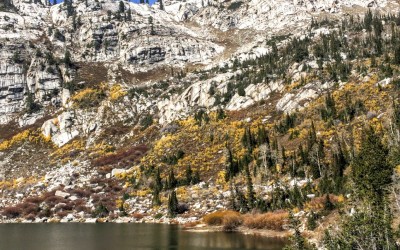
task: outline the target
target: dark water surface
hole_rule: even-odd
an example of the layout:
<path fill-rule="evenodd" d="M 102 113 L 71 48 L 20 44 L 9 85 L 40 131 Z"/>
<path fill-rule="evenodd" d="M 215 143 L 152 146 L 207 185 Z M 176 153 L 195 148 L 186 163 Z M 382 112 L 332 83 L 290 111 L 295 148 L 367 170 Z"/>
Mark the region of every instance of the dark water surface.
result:
<path fill-rule="evenodd" d="M 284 247 L 284 242 L 280 240 L 239 234 L 235 233 L 211 232 L 190 232 L 182 230 L 177 226 L 150 224 L 118 224 L 107 223 L 103 224 L 0 224 L 0 250 L 123 250 L 127 249 L 142 250 L 170 249 L 189 250 L 214 250 L 225 249 L 239 250 L 253 249 L 280 250 Z"/>

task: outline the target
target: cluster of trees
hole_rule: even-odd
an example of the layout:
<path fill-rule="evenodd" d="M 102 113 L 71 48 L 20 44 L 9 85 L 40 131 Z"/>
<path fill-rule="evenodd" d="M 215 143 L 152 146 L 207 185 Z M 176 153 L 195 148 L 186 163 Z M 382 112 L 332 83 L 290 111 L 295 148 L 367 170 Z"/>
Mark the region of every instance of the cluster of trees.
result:
<path fill-rule="evenodd" d="M 382 142 L 382 136 L 376 133 L 373 128 L 365 128 L 362 140 L 361 147 L 355 158 L 351 163 L 352 172 L 351 177 L 354 192 L 353 205 L 355 211 L 353 215 L 344 217 L 340 232 L 334 233 L 326 232 L 325 241 L 325 247 L 328 249 L 397 249 L 392 226 L 393 215 L 389 199 L 389 189 L 392 184 L 393 168 L 395 167 L 387 160 L 390 158 L 388 149 Z"/>
<path fill-rule="evenodd" d="M 235 93 L 242 95 L 246 94 L 244 90 L 251 84 L 266 83 L 275 79 L 283 79 L 285 83 L 292 83 L 292 76 L 287 72 L 294 63 L 304 64 L 302 70 L 308 72 L 311 77 L 307 79 L 301 79 L 302 85 L 306 84 L 309 79 L 315 79 L 326 82 L 348 81 L 354 69 L 360 74 L 367 73 L 361 63 L 356 66 L 351 61 L 355 60 L 361 62 L 366 59 L 371 59 L 371 66 L 379 69 L 380 78 L 392 77 L 395 65 L 400 65 L 400 28 L 400 14 L 396 15 L 390 14 L 385 15 L 373 14 L 370 10 L 363 18 L 351 16 L 340 23 L 326 19 L 319 21 L 313 20 L 310 27 L 310 32 L 303 39 L 295 38 L 290 39 L 285 43 L 281 43 L 281 39 L 287 39 L 287 37 L 272 37 L 267 43 L 271 49 L 268 53 L 257 58 L 244 61 L 234 60 L 231 66 L 217 67 L 211 70 L 210 73 L 241 70 L 241 74 L 237 74 L 228 81 L 228 90 L 222 95 L 216 92 L 217 105 L 228 103 Z M 312 34 L 312 30 L 321 27 L 338 28 L 327 34 L 323 34 L 317 37 Z M 316 61 L 318 69 L 312 69 L 304 63 L 308 61 Z M 363 30 L 368 31 L 363 34 Z"/>
<path fill-rule="evenodd" d="M 199 171 L 193 171 L 191 167 L 192 166 L 188 166 L 185 171 L 185 176 L 181 179 L 177 179 L 174 172 L 172 168 L 169 171 L 165 181 L 162 180 L 161 175 L 160 168 L 152 168 L 153 170 L 151 174 L 153 176 L 154 182 L 151 186 L 153 193 L 153 205 L 157 206 L 161 204 L 160 193 L 164 190 L 170 192 L 168 206 L 170 211 L 169 215 L 173 217 L 175 213 L 180 213 L 186 211 L 187 207 L 183 205 L 182 206 L 178 206 L 177 198 L 176 197 L 175 188 L 182 186 L 194 185 L 200 182 L 200 176 Z"/>

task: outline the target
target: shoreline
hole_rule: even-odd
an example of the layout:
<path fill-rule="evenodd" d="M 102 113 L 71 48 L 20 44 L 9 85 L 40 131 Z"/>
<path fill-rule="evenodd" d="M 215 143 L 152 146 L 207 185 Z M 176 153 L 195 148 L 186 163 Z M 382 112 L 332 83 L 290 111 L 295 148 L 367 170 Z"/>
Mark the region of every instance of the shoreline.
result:
<path fill-rule="evenodd" d="M 51 218 L 47 220 L 42 221 L 16 220 L 0 221 L 0 224 L 108 224 L 156 224 L 171 225 L 175 225 L 179 226 L 181 230 L 197 233 L 209 233 L 213 232 L 236 233 L 247 235 L 259 236 L 261 237 L 278 239 L 287 240 L 290 236 L 290 232 L 286 230 L 282 231 L 277 231 L 265 229 L 251 229 L 241 226 L 235 230 L 229 231 L 225 231 L 222 226 L 209 226 L 205 224 L 201 223 L 197 224 L 193 226 L 188 226 L 183 223 L 178 223 L 172 219 L 169 221 L 150 221 L 136 220 L 132 217 L 122 217 L 115 220 L 110 220 L 110 221 L 105 218 L 95 218 L 83 220 L 63 221 L 57 218 Z"/>
<path fill-rule="evenodd" d="M 251 229 L 241 226 L 236 229 L 237 230 L 227 231 L 223 230 L 223 226 L 209 226 L 205 224 L 200 224 L 198 225 L 193 227 L 189 227 L 183 228 L 183 230 L 191 232 L 201 233 L 218 232 L 234 233 L 238 233 L 246 235 L 250 235 L 259 236 L 267 238 L 272 238 L 285 240 L 289 238 L 291 234 L 290 233 L 290 232 L 286 230 L 282 231 L 277 231 L 265 229 Z"/>

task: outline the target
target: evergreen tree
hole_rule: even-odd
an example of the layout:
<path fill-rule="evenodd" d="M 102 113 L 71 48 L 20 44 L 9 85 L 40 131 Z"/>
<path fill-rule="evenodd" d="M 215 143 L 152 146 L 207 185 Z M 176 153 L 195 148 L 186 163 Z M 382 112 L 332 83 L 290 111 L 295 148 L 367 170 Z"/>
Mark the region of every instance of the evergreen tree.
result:
<path fill-rule="evenodd" d="M 216 119 L 218 120 L 222 120 L 226 117 L 225 112 L 222 108 L 218 108 L 217 111 L 217 115 Z"/>
<path fill-rule="evenodd" d="M 237 211 L 238 209 L 236 203 L 236 199 L 234 187 L 234 183 L 232 179 L 229 182 L 230 186 L 229 184 L 230 190 L 230 209 L 233 209 L 231 210 Z"/>
<path fill-rule="evenodd" d="M 200 180 L 200 175 L 198 170 L 197 169 L 194 173 L 194 175 L 192 179 L 192 184 L 194 185 L 200 183 L 201 179 Z"/>
<path fill-rule="evenodd" d="M 72 64 L 71 55 L 68 49 L 67 51 L 66 49 L 64 57 L 64 62 L 67 67 L 70 67 Z"/>
<path fill-rule="evenodd" d="M 238 161 L 237 163 L 236 159 L 235 161 L 231 149 L 227 148 L 226 149 L 226 165 L 225 167 L 226 171 L 225 180 L 227 181 L 234 177 L 239 171 Z"/>
<path fill-rule="evenodd" d="M 108 21 L 110 22 L 112 18 L 112 11 L 111 10 L 107 10 Z"/>
<path fill-rule="evenodd" d="M 173 190 L 170 194 L 168 200 L 168 216 L 172 218 L 176 216 L 177 215 L 178 205 L 178 201 L 175 190 Z"/>
<path fill-rule="evenodd" d="M 158 167 L 157 170 L 155 174 L 155 183 L 153 191 L 153 205 L 160 205 L 161 203 L 160 197 L 160 193 L 163 187 L 162 180 L 161 181 L 160 171 Z"/>
<path fill-rule="evenodd" d="M 387 187 L 391 182 L 391 178 L 393 171 L 387 160 L 388 151 L 381 142 L 381 138 L 376 134 L 372 127 L 364 129 L 360 150 L 351 165 L 352 167 L 352 177 L 357 191 L 360 196 L 367 200 L 372 201 L 380 202 L 386 192 Z"/>
<path fill-rule="evenodd" d="M 69 17 L 73 16 L 74 12 L 74 8 L 72 4 L 72 0 L 64 0 L 64 5 L 66 6 L 67 12 L 67 17 Z"/>
<path fill-rule="evenodd" d="M 374 210 L 357 211 L 351 216 L 346 217 L 341 226 L 341 231 L 335 234 L 330 234 L 327 230 L 324 240 L 324 246 L 327 250 L 348 249 L 362 250 L 363 249 L 378 249 L 387 250 L 398 249 L 398 248 L 393 237 L 393 231 L 391 227 L 392 221 L 392 216 L 386 202 L 385 203 L 384 209 L 378 210 Z"/>
<path fill-rule="evenodd" d="M 400 65 L 400 46 L 397 46 L 394 52 L 394 56 L 393 63 L 397 65 Z"/>
<path fill-rule="evenodd" d="M 127 19 L 128 21 L 132 21 L 132 12 L 130 8 L 128 11 Z"/>
<path fill-rule="evenodd" d="M 330 199 L 330 195 L 328 194 L 326 194 L 324 205 L 324 210 L 327 211 L 332 211 L 335 207 L 333 203 L 332 203 Z"/>
<path fill-rule="evenodd" d="M 177 185 L 177 180 L 176 180 L 174 172 L 172 168 L 171 167 L 167 180 L 167 184 L 166 188 L 168 189 L 172 189 L 176 187 Z"/>
<path fill-rule="evenodd" d="M 289 225 L 292 230 L 294 230 L 293 234 L 290 238 L 290 244 L 283 249 L 286 250 L 305 250 L 312 249 L 312 248 L 308 246 L 305 239 L 301 234 L 300 229 L 301 223 L 298 219 L 294 217 L 293 213 L 290 210 L 289 217 Z"/>
<path fill-rule="evenodd" d="M 26 106 L 26 112 L 30 114 L 34 113 L 40 110 L 41 106 L 35 102 L 34 97 L 34 95 L 30 92 L 27 93 Z"/>
<path fill-rule="evenodd" d="M 251 176 L 250 173 L 249 166 L 246 166 L 245 170 L 246 172 L 246 176 L 247 192 L 247 196 L 248 206 L 246 206 L 250 209 L 254 208 L 255 202 L 255 196 L 254 189 Z"/>
<path fill-rule="evenodd" d="M 238 201 L 237 204 L 239 212 L 243 213 L 248 212 L 248 203 L 245 196 L 243 194 L 237 186 L 235 188 L 236 197 Z"/>
<path fill-rule="evenodd" d="M 307 229 L 312 231 L 316 229 L 317 227 L 317 214 L 315 213 L 311 209 L 311 211 L 308 216 L 307 219 Z"/>
<path fill-rule="evenodd" d="M 188 165 L 186 169 L 186 179 L 185 181 L 186 185 L 190 185 L 192 183 L 193 175 L 192 177 L 193 173 L 193 172 L 190 165 Z"/>
<path fill-rule="evenodd" d="M 124 13 L 125 11 L 125 6 L 122 0 L 121 2 L 120 0 L 119 5 L 119 11 L 120 13 Z"/>
<path fill-rule="evenodd" d="M 160 10 L 164 10 L 164 7 L 163 0 L 159 0 L 160 8 Z"/>
<path fill-rule="evenodd" d="M 245 90 L 243 85 L 239 85 L 237 92 L 239 96 L 245 96 L 246 94 Z"/>

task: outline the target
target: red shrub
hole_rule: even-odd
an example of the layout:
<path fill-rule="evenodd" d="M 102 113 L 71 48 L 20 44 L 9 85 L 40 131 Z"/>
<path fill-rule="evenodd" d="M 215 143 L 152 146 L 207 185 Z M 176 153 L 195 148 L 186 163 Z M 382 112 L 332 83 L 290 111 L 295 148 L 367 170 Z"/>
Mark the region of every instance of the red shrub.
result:
<path fill-rule="evenodd" d="M 81 198 L 86 197 L 90 197 L 91 192 L 90 190 L 80 189 L 75 189 L 70 192 L 70 193 L 76 196 Z"/>
<path fill-rule="evenodd" d="M 36 196 L 34 197 L 29 197 L 24 200 L 25 202 L 39 204 L 43 202 L 45 198 L 43 196 L 41 197 Z"/>
<path fill-rule="evenodd" d="M 20 208 L 22 212 L 23 215 L 34 214 L 38 213 L 40 210 L 39 206 L 37 204 L 33 203 L 24 202 L 16 205 L 16 207 Z"/>
<path fill-rule="evenodd" d="M 10 206 L 12 207 L 5 207 L 3 210 L 2 214 L 8 218 L 14 218 L 19 217 L 22 213 L 22 209 L 18 207 L 14 206 Z"/>
<path fill-rule="evenodd" d="M 112 165 L 117 164 L 121 162 L 126 163 L 132 163 L 136 162 L 147 152 L 148 148 L 147 146 L 143 145 L 139 145 L 137 146 L 133 146 L 129 148 L 122 149 L 114 153 L 102 156 L 98 158 L 92 162 L 94 166 L 99 167 L 107 165 Z"/>

